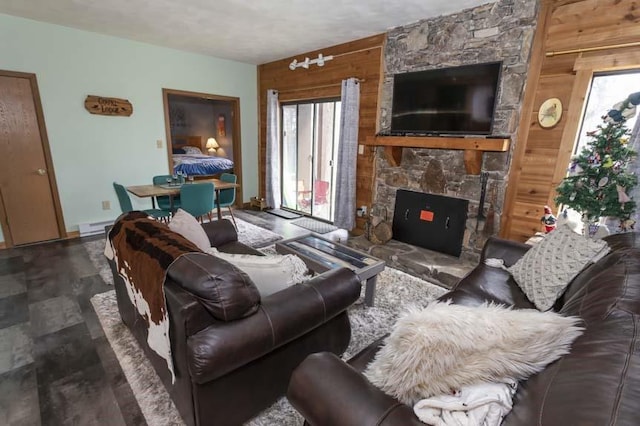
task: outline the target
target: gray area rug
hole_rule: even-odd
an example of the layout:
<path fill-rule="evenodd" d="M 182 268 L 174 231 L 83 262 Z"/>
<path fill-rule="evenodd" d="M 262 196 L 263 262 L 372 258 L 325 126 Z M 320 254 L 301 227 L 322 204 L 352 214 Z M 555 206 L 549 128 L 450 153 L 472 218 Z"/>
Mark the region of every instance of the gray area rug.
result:
<path fill-rule="evenodd" d="M 236 218 L 238 237 L 239 241 L 254 248 L 259 248 L 267 246 L 276 241 L 282 239 L 280 235 L 266 229 L 257 226 L 238 218 Z"/>
<path fill-rule="evenodd" d="M 184 424 L 165 388 L 133 336 L 119 318 L 114 290 L 94 296 L 91 300 L 107 338 L 117 357 L 148 424 L 153 425 L 180 425 Z M 389 331 L 399 313 L 411 305 L 424 305 L 429 301 L 445 293 L 445 289 L 418 279 L 395 269 L 388 268 L 379 275 L 377 285 L 376 306 L 367 308 L 364 304 L 364 285 L 361 299 L 348 310 L 352 329 L 352 341 L 342 358 L 347 359 Z M 303 419 L 289 404 L 286 398 L 282 398 L 247 424 L 251 426 L 300 425 Z M 269 248 L 264 252 L 272 252 L 273 248 Z"/>
<path fill-rule="evenodd" d="M 295 225 L 319 234 L 322 234 L 334 231 L 338 229 L 336 226 L 312 219 L 308 218 L 299 218 L 301 219 L 292 220 L 291 223 Z"/>

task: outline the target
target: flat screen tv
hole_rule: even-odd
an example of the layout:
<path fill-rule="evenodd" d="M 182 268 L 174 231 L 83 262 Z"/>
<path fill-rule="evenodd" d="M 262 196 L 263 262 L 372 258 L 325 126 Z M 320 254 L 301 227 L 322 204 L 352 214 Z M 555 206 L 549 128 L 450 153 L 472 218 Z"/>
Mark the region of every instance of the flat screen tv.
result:
<path fill-rule="evenodd" d="M 489 135 L 492 130 L 493 120 L 502 63 L 496 62 L 397 74 L 394 77 L 391 130 L 392 134 L 466 134 Z"/>

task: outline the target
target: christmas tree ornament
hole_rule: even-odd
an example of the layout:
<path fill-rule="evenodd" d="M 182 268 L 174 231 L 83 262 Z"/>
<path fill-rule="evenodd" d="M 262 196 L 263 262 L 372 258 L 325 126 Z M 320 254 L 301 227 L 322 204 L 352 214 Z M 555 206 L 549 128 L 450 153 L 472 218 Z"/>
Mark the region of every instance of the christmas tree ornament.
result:
<path fill-rule="evenodd" d="M 598 187 L 602 188 L 602 187 L 606 186 L 609 180 L 610 179 L 606 176 L 602 178 L 601 178 L 598 183 Z"/>
<path fill-rule="evenodd" d="M 618 195 L 618 202 L 622 204 L 628 203 L 631 199 L 627 194 L 625 191 L 626 188 L 621 186 L 622 185 L 616 185 L 616 187 Z"/>
<path fill-rule="evenodd" d="M 608 155 L 605 155 L 603 163 L 602 162 L 602 167 L 606 168 L 610 168 L 613 166 L 614 162 L 611 156 L 612 155 L 606 154 Z"/>
<path fill-rule="evenodd" d="M 601 158 L 599 153 L 597 152 L 596 152 L 589 156 L 588 161 L 589 166 L 593 168 L 594 167 L 599 167 L 601 163 Z"/>
<path fill-rule="evenodd" d="M 577 195 L 577 194 L 578 193 L 574 192 L 569 196 L 569 200 L 572 201 L 574 201 Z"/>
<path fill-rule="evenodd" d="M 635 224 L 635 220 L 631 219 L 627 219 L 625 220 L 621 220 L 619 226 L 619 232 L 630 232 L 634 230 Z"/>
<path fill-rule="evenodd" d="M 599 227 L 599 224 L 597 223 L 589 223 L 588 226 L 588 236 L 592 238 L 593 238 L 598 231 Z"/>
<path fill-rule="evenodd" d="M 618 160 L 619 161 L 615 161 L 612 169 L 615 174 L 616 172 L 616 174 L 620 172 L 622 164 L 622 162 Z"/>

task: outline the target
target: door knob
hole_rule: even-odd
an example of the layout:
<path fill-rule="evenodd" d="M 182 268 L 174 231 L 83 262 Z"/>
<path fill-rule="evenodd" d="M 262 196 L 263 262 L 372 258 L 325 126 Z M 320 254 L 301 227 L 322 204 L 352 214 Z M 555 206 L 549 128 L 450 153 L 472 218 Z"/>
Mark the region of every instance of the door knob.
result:
<path fill-rule="evenodd" d="M 46 174 L 46 170 L 41 168 L 39 168 L 38 170 L 37 168 L 37 173 L 42 176 L 44 176 Z"/>

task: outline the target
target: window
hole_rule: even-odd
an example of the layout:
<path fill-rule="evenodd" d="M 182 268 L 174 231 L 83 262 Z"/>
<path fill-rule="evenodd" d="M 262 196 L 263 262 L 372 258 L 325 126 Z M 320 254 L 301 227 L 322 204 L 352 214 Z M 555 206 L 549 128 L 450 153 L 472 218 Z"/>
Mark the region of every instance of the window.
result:
<path fill-rule="evenodd" d="M 308 215 L 329 221 L 333 220 L 335 185 L 335 166 L 339 136 L 339 122 L 341 103 L 336 100 L 323 100 L 282 105 L 282 207 L 297 211 Z"/>
<path fill-rule="evenodd" d="M 587 144 L 590 140 L 586 133 L 596 130 L 597 126 L 602 123 L 602 117 L 617 103 L 626 99 L 629 94 L 637 91 L 640 87 L 640 70 L 634 70 L 625 72 L 596 74 L 593 77 L 584 114 L 580 131 L 578 135 L 578 139 L 574 151 L 574 155 L 579 153 Z M 625 122 L 628 128 L 633 129 L 636 119 L 636 115 Z"/>

